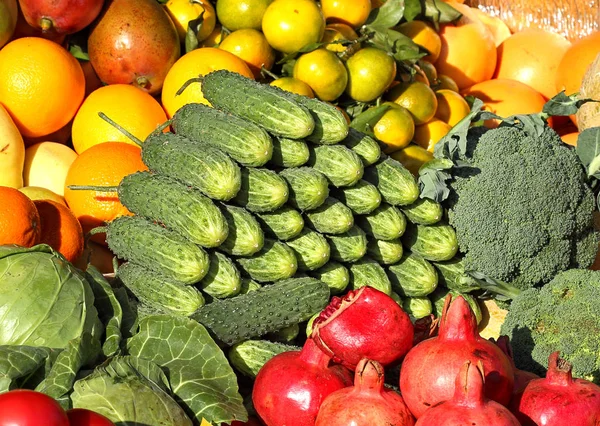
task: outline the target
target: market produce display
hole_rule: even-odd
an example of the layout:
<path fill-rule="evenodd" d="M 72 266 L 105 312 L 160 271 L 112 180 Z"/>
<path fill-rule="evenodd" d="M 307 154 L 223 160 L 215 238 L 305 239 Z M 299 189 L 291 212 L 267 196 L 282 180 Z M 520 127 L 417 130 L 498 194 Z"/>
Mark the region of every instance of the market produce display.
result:
<path fill-rule="evenodd" d="M 565 35 L 563 27 L 538 29 L 500 20 L 470 2 L 421 0 L 85 0 L 76 5 L 66 0 L 0 0 L 0 426 L 186 426 L 339 426 L 580 425 L 600 423 L 600 357 L 595 299 L 600 278 L 600 208 L 599 33 Z"/>

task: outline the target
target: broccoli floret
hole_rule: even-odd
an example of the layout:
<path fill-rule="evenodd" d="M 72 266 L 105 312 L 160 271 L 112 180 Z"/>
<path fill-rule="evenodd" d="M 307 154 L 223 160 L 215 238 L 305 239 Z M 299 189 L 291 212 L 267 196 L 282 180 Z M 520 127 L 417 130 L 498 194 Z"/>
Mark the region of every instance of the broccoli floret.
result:
<path fill-rule="evenodd" d="M 548 356 L 555 351 L 560 351 L 562 357 L 572 363 L 574 376 L 588 379 L 600 384 L 600 271 L 593 271 L 582 269 L 573 269 L 560 273 L 546 285 L 539 289 L 535 288 L 524 291 L 512 301 L 508 314 L 501 328 L 501 333 L 510 337 L 513 349 L 516 367 L 543 376 L 546 371 Z"/>
<path fill-rule="evenodd" d="M 594 195 L 586 183 L 584 169 L 574 150 L 567 147 L 554 130 L 546 126 L 540 136 L 531 136 L 523 129 L 513 125 L 505 125 L 495 129 L 469 133 L 470 155 L 456 173 L 451 185 L 453 192 L 450 201 L 449 222 L 456 230 L 460 250 L 465 254 L 465 270 L 478 272 L 495 279 L 510 283 L 523 290 L 549 282 L 558 272 L 572 268 L 586 268 L 592 264 L 598 248 L 598 237 L 593 228 Z"/>

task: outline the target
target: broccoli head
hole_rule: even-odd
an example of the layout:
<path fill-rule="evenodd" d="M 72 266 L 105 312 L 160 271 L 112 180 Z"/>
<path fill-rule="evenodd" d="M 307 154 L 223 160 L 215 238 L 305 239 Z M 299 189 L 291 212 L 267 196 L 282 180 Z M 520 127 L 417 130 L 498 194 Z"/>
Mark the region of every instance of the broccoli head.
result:
<path fill-rule="evenodd" d="M 520 289 L 526 289 L 549 282 L 558 272 L 573 268 L 586 268 L 592 264 L 598 248 L 598 237 L 593 228 L 594 195 L 586 183 L 584 169 L 574 150 L 566 146 L 554 130 L 546 125 L 540 135 L 531 135 L 521 127 L 505 124 L 497 128 L 484 131 L 470 130 L 468 137 L 470 147 L 464 162 L 456 171 L 450 199 L 449 222 L 455 228 L 460 249 L 465 255 L 465 270 L 478 272 L 495 279 L 509 283 Z"/>
<path fill-rule="evenodd" d="M 560 351 L 562 357 L 573 363 L 573 375 L 600 383 L 600 308 L 600 271 L 593 271 L 582 269 L 573 269 L 560 273 L 544 287 L 525 290 L 513 300 L 500 333 L 509 336 L 513 347 L 514 359 L 517 368 L 533 372 L 541 376 L 545 374 L 549 355 L 555 351 Z"/>

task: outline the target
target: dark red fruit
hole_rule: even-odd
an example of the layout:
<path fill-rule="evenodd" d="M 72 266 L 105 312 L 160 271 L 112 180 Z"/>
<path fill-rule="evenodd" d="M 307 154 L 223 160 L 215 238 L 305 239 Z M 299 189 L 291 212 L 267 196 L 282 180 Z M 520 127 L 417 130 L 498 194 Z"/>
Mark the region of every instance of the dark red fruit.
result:
<path fill-rule="evenodd" d="M 28 24 L 34 28 L 38 29 L 45 33 L 61 35 L 72 34 L 81 30 L 91 24 L 101 11 L 104 1 L 102 0 L 19 0 L 19 4 L 22 12 Z"/>
<path fill-rule="evenodd" d="M 514 376 L 515 377 L 513 390 L 513 394 L 520 392 L 530 381 L 535 379 L 539 379 L 539 376 L 533 373 L 526 371 L 517 369 L 514 363 L 513 353 L 511 344 L 508 336 L 503 335 L 499 337 L 497 341 L 492 338 L 489 340 L 496 344 L 507 356 L 509 359 L 513 368 Z"/>

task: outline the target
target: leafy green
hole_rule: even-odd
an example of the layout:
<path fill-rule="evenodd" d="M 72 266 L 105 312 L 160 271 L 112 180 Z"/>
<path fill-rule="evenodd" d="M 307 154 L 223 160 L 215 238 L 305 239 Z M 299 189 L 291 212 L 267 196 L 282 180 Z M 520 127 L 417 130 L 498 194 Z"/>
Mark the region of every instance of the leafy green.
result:
<path fill-rule="evenodd" d="M 367 27 L 379 29 L 386 29 L 391 28 L 398 24 L 404 15 L 404 0 L 387 0 L 381 7 L 372 9 L 366 22 Z"/>
<path fill-rule="evenodd" d="M 596 179 L 600 179 L 600 127 L 594 127 L 583 130 L 578 137 L 576 151 L 579 158 L 586 170 L 588 177 L 595 177 Z"/>
<path fill-rule="evenodd" d="M 355 117 L 350 124 L 350 128 L 351 127 L 355 129 L 372 137 L 374 137 L 373 128 L 375 125 L 390 107 L 389 105 L 383 104 L 367 109 L 366 111 L 362 112 Z"/>
<path fill-rule="evenodd" d="M 52 350 L 45 348 L 26 346 L 0 346 L 0 393 L 2 393 L 17 388 L 39 369 L 43 367 Z"/>

